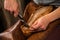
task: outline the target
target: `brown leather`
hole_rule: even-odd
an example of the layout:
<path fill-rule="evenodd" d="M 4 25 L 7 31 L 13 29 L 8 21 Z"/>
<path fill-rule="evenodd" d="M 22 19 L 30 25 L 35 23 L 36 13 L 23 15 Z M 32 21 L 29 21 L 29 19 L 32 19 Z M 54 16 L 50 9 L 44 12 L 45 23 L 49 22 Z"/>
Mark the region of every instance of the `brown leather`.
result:
<path fill-rule="evenodd" d="M 23 17 L 24 17 L 26 21 L 27 21 L 32 13 L 34 13 L 37 9 L 41 7 L 41 6 L 36 5 L 32 2 L 28 3 L 25 9 Z M 25 16 L 29 15 L 28 16 L 28 17 Z"/>
<path fill-rule="evenodd" d="M 45 38 L 48 36 L 49 33 L 54 29 L 54 27 L 56 27 L 58 24 L 60 24 L 60 19 L 59 20 L 57 20 L 49 24 L 48 26 L 48 29 L 44 31 L 41 32 L 36 32 L 32 34 L 28 28 L 24 27 L 21 28 L 25 36 L 29 36 L 27 40 L 45 40 Z M 30 17 L 32 14 L 35 13 L 36 9 L 39 12 L 37 8 L 39 7 L 36 7 L 36 6 L 32 6 L 32 5 L 35 5 L 33 3 L 30 3 L 27 5 L 28 6 L 25 11 L 24 17 L 26 21 L 28 21 L 30 19 Z M 46 12 L 49 11 L 50 9 L 45 12 L 48 14 L 49 12 Z M 42 16 L 46 14 L 44 12 Z M 32 20 L 34 20 L 34 19 L 32 19 L 35 15 L 33 17 L 31 17 Z M 40 6 L 41 9 L 43 6 Z M 27 30 L 25 30 L 26 28 Z M 50 11 L 51 12 L 52 10 Z M 27 15 L 29 15 L 27 16 Z M 45 7 L 45 6 L 44 7 Z M 48 6 L 49 7 L 49 6 Z M 51 8 L 51 7 L 50 8 Z M 35 8 L 35 9 L 34 9 Z M 47 9 L 47 8 L 46 9 Z M 30 20 L 31 21 L 31 20 Z M 28 22 L 27 22 L 28 23 Z M 30 36 L 29 35 L 30 35 Z"/>
<path fill-rule="evenodd" d="M 34 22 L 36 20 L 40 17 L 41 17 L 49 13 L 53 10 L 53 7 L 51 6 L 39 6 L 40 8 L 38 10 L 38 6 L 37 8 L 33 3 L 30 3 L 26 6 L 28 6 L 27 9 L 28 7 L 28 12 L 26 9 L 27 12 L 25 13 L 29 12 L 27 13 L 31 15 L 27 16 L 28 18 L 26 18 L 28 25 L 31 26 Z M 25 35 L 29 35 L 30 33 L 29 29 L 25 27 L 21 26 L 21 28 L 23 32 Z M 36 11 L 36 9 L 37 9 L 37 10 Z M 25 14 L 25 16 L 26 16 L 26 15 Z M 31 17 L 29 17 L 29 16 L 30 16 Z"/>
<path fill-rule="evenodd" d="M 0 33 L 0 40 L 26 40 L 24 39 L 24 36 L 20 29 L 21 24 L 20 21 L 18 21 L 18 18 L 16 17 L 16 18 L 12 14 L 10 14 L 11 13 L 6 11 L 3 7 L 3 4 L 2 4 L 3 2 L 1 2 L 1 0 L 0 1 L 1 2 L 1 6 L 0 7 L 2 8 L 2 11 L 1 11 L 3 16 L 1 16 L 2 17 L 3 24 L 2 25 L 4 26 L 4 30 L 3 30 L 3 27 L 0 28 L 2 29 L 2 32 Z M 17 0 L 17 2 L 19 3 L 19 7 L 21 7 L 22 8 L 21 4 L 24 2 L 24 0 Z M 3 1 L 3 0 L 2 0 Z M 24 9 L 24 8 L 23 8 Z M 15 24 L 14 24 L 15 23 Z M 13 25 L 13 26 L 12 26 Z"/>
<path fill-rule="evenodd" d="M 56 26 L 57 28 L 57 25 L 60 25 L 60 19 L 56 20 L 48 25 L 48 27 L 45 31 L 39 32 L 37 32 L 31 35 L 27 40 L 44 40 L 48 37 L 50 36 L 47 36 L 51 33 L 52 34 L 51 32 L 53 31 Z"/>
<path fill-rule="evenodd" d="M 5 32 L 0 33 L 0 40 L 24 40 L 24 38 L 23 34 L 20 29 L 20 20 L 18 20 L 13 26 L 4 31 Z"/>
<path fill-rule="evenodd" d="M 46 31 L 40 32 L 37 33 L 37 32 L 31 35 L 32 34 L 28 34 L 32 36 L 30 36 L 26 39 L 25 38 L 25 36 L 22 32 L 20 28 L 21 27 L 21 23 L 19 19 L 15 24 L 4 31 L 5 32 L 0 33 L 0 40 L 39 40 L 44 40 L 47 36 L 53 29 L 56 25 L 60 24 L 60 20 L 57 20 L 53 22 L 51 24 L 50 23 L 48 27 L 49 27 Z M 26 7 L 26 9 L 23 16 L 25 19 L 27 21 L 31 15 L 33 13 L 41 7 L 42 6 L 38 7 L 37 4 L 36 6 L 32 6 L 36 4 L 33 3 L 29 3 L 30 6 Z M 28 12 L 28 10 L 29 10 L 29 11 Z M 28 15 L 28 16 L 27 17 L 27 15 Z"/>

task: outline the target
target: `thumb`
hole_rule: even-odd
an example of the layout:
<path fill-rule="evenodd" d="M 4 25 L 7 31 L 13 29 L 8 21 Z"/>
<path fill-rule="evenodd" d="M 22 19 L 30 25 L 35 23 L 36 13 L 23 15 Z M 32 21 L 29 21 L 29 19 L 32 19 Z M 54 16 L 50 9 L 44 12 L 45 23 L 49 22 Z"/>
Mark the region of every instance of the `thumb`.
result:
<path fill-rule="evenodd" d="M 18 15 L 18 11 L 14 11 L 14 16 L 17 17 Z"/>

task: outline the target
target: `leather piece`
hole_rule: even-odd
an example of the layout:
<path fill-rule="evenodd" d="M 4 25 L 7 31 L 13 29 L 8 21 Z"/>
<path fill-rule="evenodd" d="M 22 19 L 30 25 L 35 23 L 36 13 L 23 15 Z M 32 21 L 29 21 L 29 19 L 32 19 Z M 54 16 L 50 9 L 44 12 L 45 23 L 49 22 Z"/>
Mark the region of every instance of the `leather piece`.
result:
<path fill-rule="evenodd" d="M 60 24 L 60 19 L 59 20 L 54 21 L 48 25 L 48 29 L 44 31 L 41 32 L 35 32 L 35 33 L 31 34 L 31 32 L 28 32 L 29 30 L 26 32 L 30 34 L 24 34 L 27 37 L 27 40 L 45 40 L 52 31 L 57 25 Z M 26 13 L 24 15 L 25 18 L 26 18 L 26 22 L 28 20 L 32 13 L 31 8 L 29 12 L 28 11 L 29 10 L 28 7 L 27 8 L 28 10 L 27 11 L 25 10 Z M 27 19 L 27 15 L 29 15 Z M 29 9 L 31 5 L 29 6 Z M 28 14 L 31 13 L 30 15 Z M 38 8 L 38 7 L 37 7 Z M 36 11 L 36 10 L 35 10 Z M 34 12 L 33 13 L 34 13 Z M 26 15 L 25 15 L 26 14 Z M 25 29 L 25 28 L 24 29 Z M 26 30 L 25 31 L 26 31 Z M 24 32 L 23 33 L 24 33 Z"/>
<path fill-rule="evenodd" d="M 41 17 L 51 12 L 53 10 L 53 7 L 52 6 L 39 6 L 39 7 L 34 6 L 34 4 L 33 3 L 30 3 L 27 5 L 28 7 L 27 8 L 28 8 L 28 11 L 26 10 L 27 11 L 26 13 L 27 13 L 27 15 L 24 15 L 25 18 L 27 19 L 27 22 L 30 27 L 34 23 L 35 20 L 37 20 L 39 17 Z M 22 24 L 21 29 L 26 36 L 28 36 L 32 32 L 29 30 L 29 28 L 24 27 Z M 37 10 L 32 7 L 36 7 L 37 8 Z M 29 15 L 29 13 L 32 13 Z M 27 16 L 28 14 L 29 16 Z M 33 6 L 32 6 L 33 5 Z M 39 9 L 38 9 L 39 8 Z M 33 9 L 33 10 L 32 10 Z M 33 12 L 34 11 L 34 12 Z M 27 12 L 28 12 L 28 13 Z M 26 17 L 25 16 L 26 16 Z M 28 18 L 27 18 L 28 17 Z"/>
<path fill-rule="evenodd" d="M 60 40 L 60 24 L 56 26 L 51 32 L 52 33 L 49 33 L 45 40 Z"/>
<path fill-rule="evenodd" d="M 44 32 L 41 33 L 41 32 L 35 33 L 27 38 L 27 39 L 25 39 L 25 37 L 20 28 L 21 27 L 21 22 L 19 21 L 14 24 L 13 26 L 8 27 L 8 29 L 5 30 L 4 32 L 0 33 L 0 40 L 33 40 L 36 39 L 39 40 L 41 38 L 41 39 L 45 39 L 48 34 L 48 33 L 50 33 L 52 30 L 51 30 L 48 32 L 45 31 L 47 33 L 46 36 L 46 37 Z M 50 26 L 49 27 L 55 27 L 56 25 L 59 24 L 60 21 L 57 22 L 54 22 L 54 23 L 50 24 Z M 26 20 L 26 22 L 28 19 L 26 15 L 32 15 L 27 13 L 24 14 Z M 43 36 L 41 34 L 44 34 Z M 56 24 L 56 23 L 58 23 Z M 31 10 L 30 10 L 31 11 Z M 53 28 L 52 28 L 53 29 Z M 41 36 L 40 35 L 41 35 Z M 44 36 L 44 37 L 43 37 Z"/>
<path fill-rule="evenodd" d="M 25 40 L 24 36 L 23 35 L 23 34 L 20 29 L 20 26 L 21 24 L 19 19 L 13 26 L 4 31 L 5 32 L 0 33 L 0 39 L 3 40 Z"/>
<path fill-rule="evenodd" d="M 51 23 L 48 25 L 48 27 L 46 31 L 42 31 L 42 32 L 37 32 L 31 35 L 27 40 L 52 40 L 53 37 L 51 37 L 51 36 L 55 36 L 57 38 L 58 36 L 57 35 L 52 35 L 53 32 L 52 31 L 56 31 L 54 29 L 57 27 L 57 25 L 60 25 L 60 19 L 59 20 L 57 20 Z M 50 36 L 49 35 L 50 34 Z M 59 33 L 59 32 L 58 32 Z M 56 36 L 57 36 L 57 37 Z M 49 37 L 50 37 L 50 38 Z M 50 39 L 51 38 L 51 39 Z M 55 38 L 54 39 L 55 39 Z"/>

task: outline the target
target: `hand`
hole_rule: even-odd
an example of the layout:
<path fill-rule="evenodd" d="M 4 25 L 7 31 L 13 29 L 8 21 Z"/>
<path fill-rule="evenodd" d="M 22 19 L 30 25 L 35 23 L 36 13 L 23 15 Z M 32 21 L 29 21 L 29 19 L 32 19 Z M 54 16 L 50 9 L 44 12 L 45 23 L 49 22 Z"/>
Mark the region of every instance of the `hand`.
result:
<path fill-rule="evenodd" d="M 18 8 L 18 4 L 16 0 L 4 0 L 4 8 L 9 11 L 11 12 L 15 12 L 14 13 L 15 18 L 18 14 L 18 10 L 19 12 Z"/>
<path fill-rule="evenodd" d="M 30 30 L 35 31 L 33 30 L 37 31 L 46 30 L 47 27 L 49 23 L 49 19 L 48 21 L 47 18 L 44 16 L 40 18 L 34 22 L 30 28 Z"/>

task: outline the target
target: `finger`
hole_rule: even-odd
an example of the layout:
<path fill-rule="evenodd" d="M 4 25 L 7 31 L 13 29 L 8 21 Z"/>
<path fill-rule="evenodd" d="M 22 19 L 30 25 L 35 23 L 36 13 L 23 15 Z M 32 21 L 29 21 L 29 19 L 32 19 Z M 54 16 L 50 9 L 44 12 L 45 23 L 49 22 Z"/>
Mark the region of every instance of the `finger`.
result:
<path fill-rule="evenodd" d="M 36 28 L 33 27 L 28 28 L 32 31 Z"/>
<path fill-rule="evenodd" d="M 10 10 L 8 11 L 13 12 L 13 10 L 10 6 L 7 10 Z"/>
<path fill-rule="evenodd" d="M 11 12 L 12 15 L 13 9 L 12 11 L 11 7 L 7 6 L 4 6 L 4 9 Z"/>
<path fill-rule="evenodd" d="M 14 13 L 15 11 L 14 16 L 17 17 L 19 13 L 19 9 L 18 6 L 15 10 L 14 8 Z"/>
<path fill-rule="evenodd" d="M 28 29 L 33 30 L 34 30 L 34 27 L 37 23 L 37 21 Z"/>
<path fill-rule="evenodd" d="M 35 31 L 42 31 L 44 29 L 41 28 L 39 28 Z"/>
<path fill-rule="evenodd" d="M 40 28 L 42 26 L 39 27 L 36 29 L 32 27 L 33 29 L 30 31 L 35 32 L 42 31 L 44 29 Z"/>
<path fill-rule="evenodd" d="M 36 24 L 39 22 L 35 21 L 32 26 L 38 25 Z"/>
<path fill-rule="evenodd" d="M 33 26 L 34 29 L 31 31 L 35 32 L 45 30 L 41 27 L 44 27 L 40 24 L 37 24 L 39 25 L 34 28 Z M 36 27 L 37 27 L 37 28 L 36 29 Z"/>
<path fill-rule="evenodd" d="M 41 31 L 43 29 L 39 27 L 42 27 L 42 25 L 37 24 L 39 25 L 35 27 L 38 27 L 33 31 Z"/>
<path fill-rule="evenodd" d="M 34 26 L 37 25 L 37 20 L 30 28 L 30 30 L 34 30 Z"/>
<path fill-rule="evenodd" d="M 40 31 L 45 30 L 47 29 L 43 26 L 42 26 L 36 31 Z"/>
<path fill-rule="evenodd" d="M 39 28 L 39 24 L 36 25 L 32 27 L 35 29 L 38 29 Z"/>
<path fill-rule="evenodd" d="M 37 30 L 39 28 L 39 24 L 37 24 L 33 26 L 29 29 L 32 30 Z"/>
<path fill-rule="evenodd" d="M 41 28 L 43 29 L 41 30 L 46 30 L 46 26 L 43 25 Z"/>
<path fill-rule="evenodd" d="M 14 12 L 14 16 L 17 17 L 18 16 L 18 12 Z"/>

